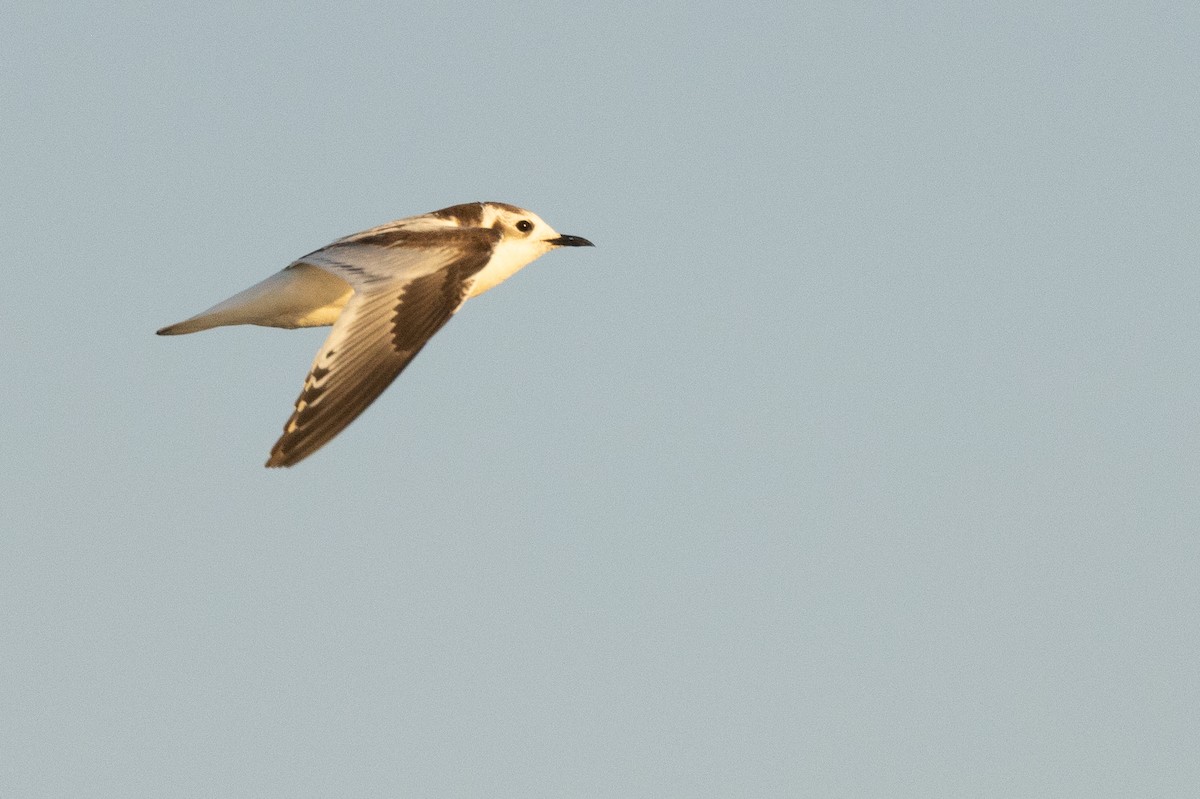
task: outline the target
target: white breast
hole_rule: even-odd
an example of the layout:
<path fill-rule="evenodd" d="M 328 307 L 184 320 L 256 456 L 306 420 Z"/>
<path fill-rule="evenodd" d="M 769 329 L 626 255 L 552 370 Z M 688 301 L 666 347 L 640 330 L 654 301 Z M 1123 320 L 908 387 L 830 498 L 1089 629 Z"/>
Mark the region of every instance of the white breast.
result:
<path fill-rule="evenodd" d="M 469 297 L 477 296 L 498 285 L 537 258 L 552 248 L 540 242 L 503 240 L 498 244 L 488 264 L 477 275 Z"/>

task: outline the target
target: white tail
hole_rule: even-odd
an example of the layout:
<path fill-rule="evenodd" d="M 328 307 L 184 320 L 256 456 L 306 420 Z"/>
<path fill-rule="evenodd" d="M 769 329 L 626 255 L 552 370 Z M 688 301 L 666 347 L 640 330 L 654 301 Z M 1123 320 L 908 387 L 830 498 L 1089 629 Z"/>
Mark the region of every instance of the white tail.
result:
<path fill-rule="evenodd" d="M 222 326 L 248 324 L 288 328 L 332 325 L 353 292 L 349 284 L 320 268 L 301 263 L 289 267 L 195 316 L 157 331 L 157 335 L 180 335 Z"/>

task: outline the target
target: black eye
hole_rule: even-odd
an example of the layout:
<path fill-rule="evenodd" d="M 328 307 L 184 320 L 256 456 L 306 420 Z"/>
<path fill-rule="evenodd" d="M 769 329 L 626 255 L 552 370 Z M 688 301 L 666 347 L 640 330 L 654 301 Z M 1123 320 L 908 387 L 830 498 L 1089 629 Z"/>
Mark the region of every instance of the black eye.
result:
<path fill-rule="evenodd" d="M 518 231 L 525 233 L 527 233 L 533 229 L 533 224 L 528 220 L 523 219 L 518 221 L 515 226 Z"/>

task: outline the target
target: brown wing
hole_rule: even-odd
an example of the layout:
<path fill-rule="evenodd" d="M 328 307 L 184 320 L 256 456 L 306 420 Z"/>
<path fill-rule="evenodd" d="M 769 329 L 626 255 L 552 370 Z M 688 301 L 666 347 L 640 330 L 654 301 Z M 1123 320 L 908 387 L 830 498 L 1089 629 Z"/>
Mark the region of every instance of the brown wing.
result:
<path fill-rule="evenodd" d="M 486 264 L 489 253 L 482 252 L 447 268 L 403 282 L 390 282 L 358 291 L 349 301 L 315 359 L 284 432 L 271 451 L 266 467 L 292 466 L 320 448 L 354 420 L 393 381 L 433 335 L 451 318 L 467 297 L 476 272 Z"/>

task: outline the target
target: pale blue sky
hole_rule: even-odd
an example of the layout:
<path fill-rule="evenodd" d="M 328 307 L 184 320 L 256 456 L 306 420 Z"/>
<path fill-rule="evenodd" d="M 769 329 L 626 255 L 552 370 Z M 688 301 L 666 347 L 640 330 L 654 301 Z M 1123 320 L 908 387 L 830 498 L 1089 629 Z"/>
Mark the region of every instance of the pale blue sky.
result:
<path fill-rule="evenodd" d="M 1200 380 L 1199 269 L 1200 12 L 1193 3 L 518 4 L 510 7 L 106 4 L 22 2 L 0 21 L 0 227 L 9 279 L 0 300 L 6 359 L 0 576 L 0 797 L 488 796 L 493 797 L 1192 797 L 1200 794 Z M 485 198 L 520 204 L 598 247 L 551 254 L 461 312 L 358 423 L 292 471 L 262 469 L 324 332 L 236 328 L 165 340 L 152 331 L 207 307 L 337 237 L 395 218 Z"/>

